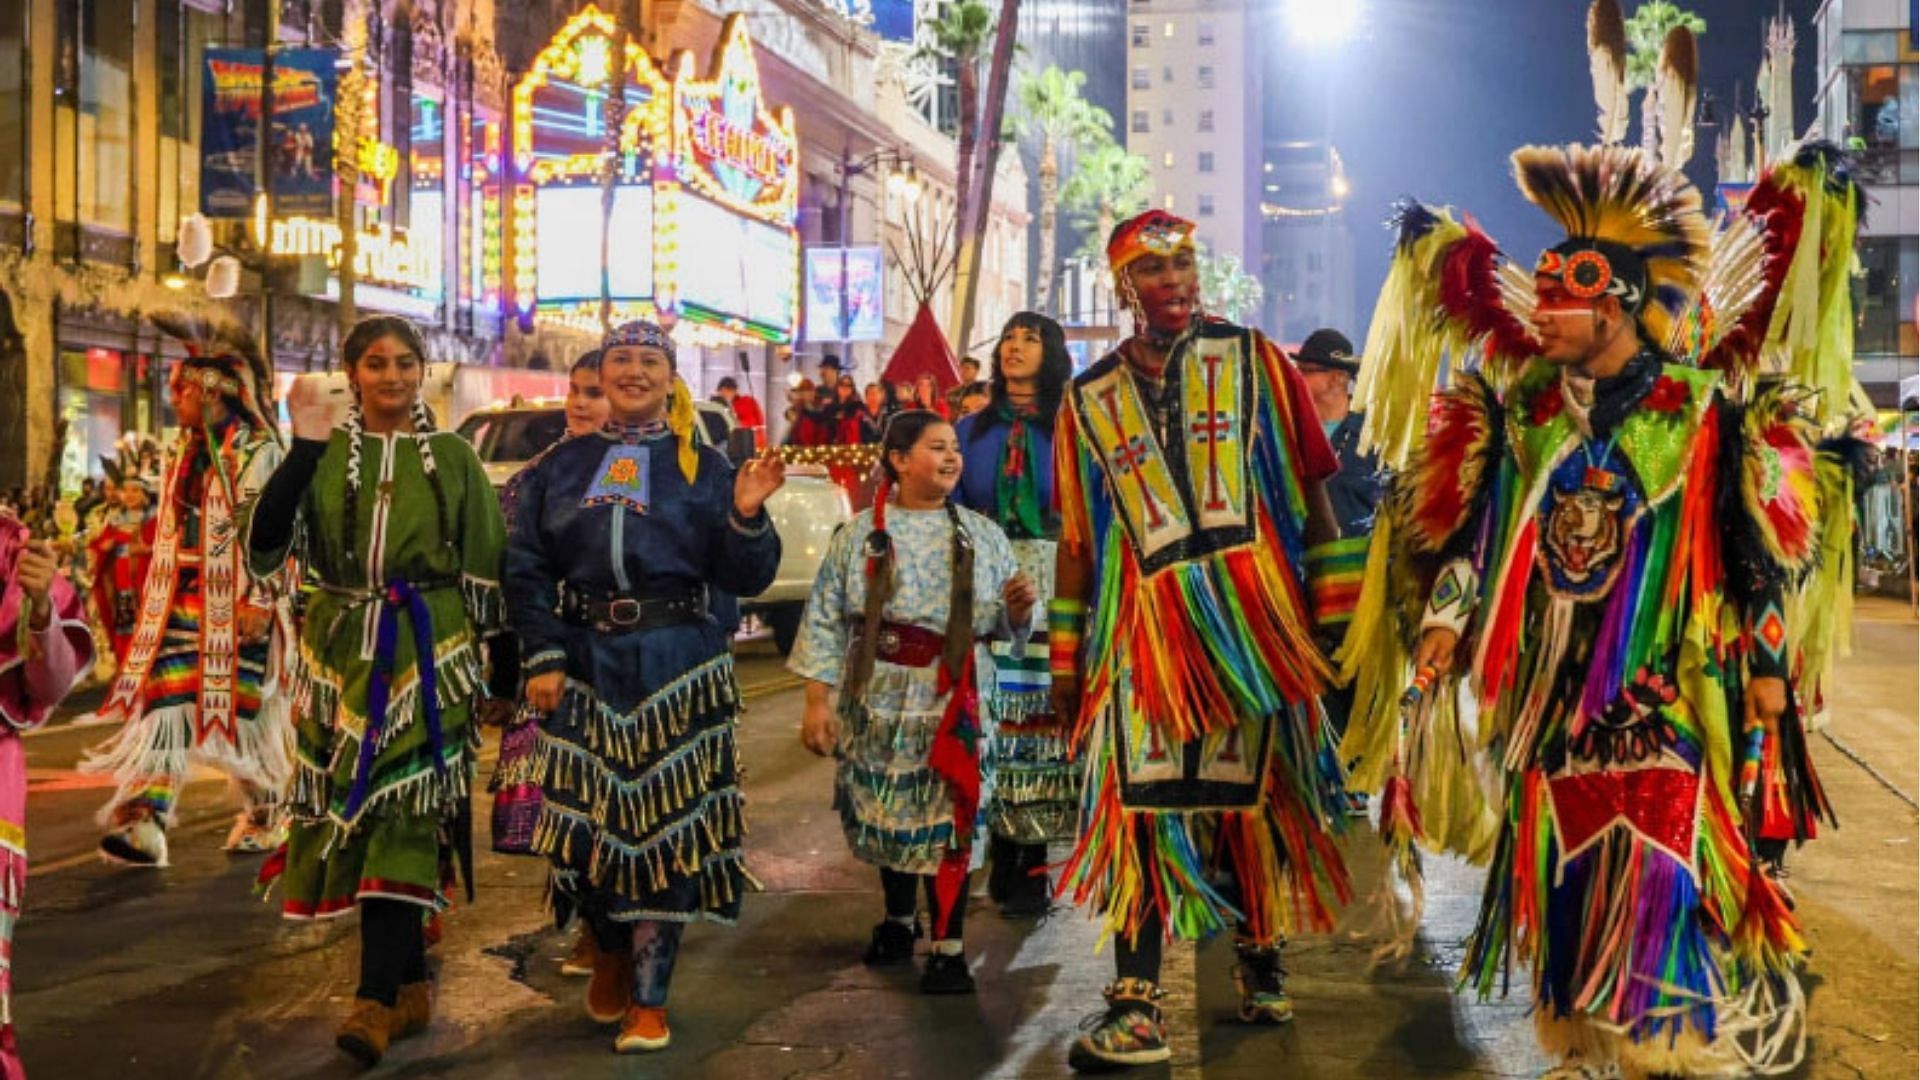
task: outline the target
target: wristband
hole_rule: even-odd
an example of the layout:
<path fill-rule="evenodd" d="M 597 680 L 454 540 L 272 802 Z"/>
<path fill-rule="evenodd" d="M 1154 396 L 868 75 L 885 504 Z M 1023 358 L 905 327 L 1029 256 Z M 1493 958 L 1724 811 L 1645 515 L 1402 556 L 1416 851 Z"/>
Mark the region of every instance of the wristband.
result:
<path fill-rule="evenodd" d="M 1369 537 L 1362 536 L 1327 542 L 1310 548 L 1306 553 L 1306 569 L 1315 623 L 1323 631 L 1343 629 L 1351 620 L 1359 597 L 1368 555 Z"/>
<path fill-rule="evenodd" d="M 1477 603 L 1480 581 L 1470 562 L 1464 559 L 1457 559 L 1444 566 L 1436 579 L 1421 621 L 1421 632 L 1437 628 L 1449 631 L 1463 637 Z"/>
<path fill-rule="evenodd" d="M 1047 611 L 1049 654 L 1049 672 L 1056 677 L 1078 677 L 1079 650 L 1084 638 L 1086 618 L 1086 605 L 1082 601 L 1064 598 L 1054 598 L 1048 602 Z"/>

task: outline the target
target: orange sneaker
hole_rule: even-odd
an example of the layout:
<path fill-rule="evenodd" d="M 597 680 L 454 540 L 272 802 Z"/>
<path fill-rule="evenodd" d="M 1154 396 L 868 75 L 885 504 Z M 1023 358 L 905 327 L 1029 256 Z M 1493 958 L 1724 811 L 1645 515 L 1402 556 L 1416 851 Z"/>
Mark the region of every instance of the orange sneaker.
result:
<path fill-rule="evenodd" d="M 622 1021 L 626 1017 L 633 990 L 633 962 L 630 950 L 612 952 L 596 950 L 591 976 L 586 992 L 586 1009 L 590 1018 L 599 1023 L 613 1023 Z"/>
<path fill-rule="evenodd" d="M 670 1031 L 667 1024 L 665 1008 L 630 1005 L 625 1012 L 621 1030 L 616 1039 L 614 1047 L 617 1053 L 627 1054 L 657 1051 L 666 1048 L 670 1041 Z"/>

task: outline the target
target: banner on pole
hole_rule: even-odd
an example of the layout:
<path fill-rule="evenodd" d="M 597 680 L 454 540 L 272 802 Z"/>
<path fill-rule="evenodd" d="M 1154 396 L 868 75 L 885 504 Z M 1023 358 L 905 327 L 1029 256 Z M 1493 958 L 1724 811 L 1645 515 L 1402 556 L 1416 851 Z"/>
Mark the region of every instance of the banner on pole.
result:
<path fill-rule="evenodd" d="M 274 114 L 267 133 L 275 214 L 325 216 L 333 211 L 333 128 L 337 81 L 334 51 L 323 49 L 288 49 L 275 52 Z M 211 48 L 205 51 L 202 110 L 201 211 L 210 218 L 244 218 L 251 215 L 261 182 L 259 155 L 265 52 L 259 49 Z"/>
<path fill-rule="evenodd" d="M 808 248 L 805 254 L 805 315 L 806 339 L 810 342 L 874 342 L 882 339 L 884 332 L 883 275 L 884 261 L 879 246 Z"/>

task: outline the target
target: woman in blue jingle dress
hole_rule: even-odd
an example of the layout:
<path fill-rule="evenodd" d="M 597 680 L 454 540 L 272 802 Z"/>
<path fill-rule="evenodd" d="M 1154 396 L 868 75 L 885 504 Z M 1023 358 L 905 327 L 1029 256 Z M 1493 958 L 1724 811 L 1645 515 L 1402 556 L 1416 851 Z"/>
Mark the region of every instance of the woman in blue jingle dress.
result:
<path fill-rule="evenodd" d="M 1060 324 L 1043 315 L 1022 311 L 1007 321 L 992 357 L 989 407 L 955 424 L 964 464 L 954 501 L 995 521 L 1008 537 L 1020 569 L 1039 589 L 1035 631 L 1045 634 L 1045 601 L 1052 598 L 1059 518 L 1054 506 L 1052 428 L 1073 369 Z M 1079 766 L 1071 759 L 1068 735 L 1052 714 L 1047 651 L 992 642 L 995 790 L 987 815 L 991 831 L 989 893 L 1004 916 L 1033 917 L 1050 907 L 1051 894 L 1045 869 L 1048 841 L 1075 838 L 1080 788 Z"/>
<path fill-rule="evenodd" d="M 733 923 L 750 882 L 742 862 L 742 805 L 734 728 L 739 704 L 727 632 L 710 614 L 708 589 L 756 595 L 774 579 L 781 545 L 763 506 L 785 477 L 778 458 L 751 461 L 736 474 L 721 453 L 695 444 L 693 400 L 674 372 L 675 344 L 659 326 L 635 321 L 612 332 L 604 343 L 600 374 L 612 418 L 603 433 L 566 440 L 547 453 L 521 480 L 505 572 L 509 613 L 522 642 L 528 704 L 546 714 L 534 762 L 544 802 L 533 846 L 552 863 L 551 899 L 557 919 L 587 918 L 595 947 L 586 1008 L 595 1021 L 623 1024 L 614 1048 L 621 1052 L 655 1051 L 667 1045 L 666 998 L 682 931 L 695 919 Z"/>

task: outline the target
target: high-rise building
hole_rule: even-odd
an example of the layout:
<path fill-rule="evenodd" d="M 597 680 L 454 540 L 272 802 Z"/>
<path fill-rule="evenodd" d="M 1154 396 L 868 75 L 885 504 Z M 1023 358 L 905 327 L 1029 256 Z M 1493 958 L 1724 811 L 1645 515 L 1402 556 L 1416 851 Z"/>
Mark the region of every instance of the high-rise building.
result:
<path fill-rule="evenodd" d="M 1300 342 L 1316 328 L 1334 327 L 1357 341 L 1366 329 L 1355 325 L 1353 240 L 1343 207 L 1348 185 L 1337 149 L 1323 142 L 1268 142 L 1261 166 L 1260 214 L 1262 221 L 1262 255 L 1257 271 L 1266 293 L 1260 324 L 1281 342 Z"/>
<path fill-rule="evenodd" d="M 1049 66 L 1085 75 L 1080 94 L 1091 104 L 1105 111 L 1114 123 L 1114 140 L 1121 141 L 1127 106 L 1127 0 L 1029 0 L 1020 6 L 1018 40 L 1022 50 L 1016 73 L 1040 72 Z M 1029 243 L 1029 281 L 1037 288 L 1040 279 L 1039 200 L 1040 148 L 1038 140 L 1022 139 L 1019 154 L 1029 181 L 1028 206 L 1036 210 Z M 1087 230 L 1064 213 L 1059 216 L 1056 251 L 1059 264 L 1051 269 L 1058 287 L 1054 310 L 1063 314 L 1074 311 L 1063 277 L 1064 268 L 1085 243 Z M 1072 173 L 1071 155 L 1060 162 L 1062 183 Z M 1008 101 L 1009 115 L 1017 113 L 1017 101 Z"/>
<path fill-rule="evenodd" d="M 1857 248 L 1861 274 L 1854 289 L 1857 377 L 1879 406 L 1895 407 L 1901 377 L 1915 375 L 1920 365 L 1920 338 L 1916 334 L 1916 281 L 1920 281 L 1920 63 L 1911 4 L 1906 0 L 1827 0 L 1814 17 L 1817 39 L 1817 108 L 1819 133 L 1850 148 L 1867 195 L 1866 219 Z"/>
<path fill-rule="evenodd" d="M 1260 150 L 1263 142 L 1262 67 L 1257 61 L 1258 10 L 1250 0 L 1129 0 L 1127 36 L 1127 100 L 1124 141 L 1130 151 L 1147 159 L 1151 172 L 1154 204 L 1198 223 L 1198 238 L 1216 253 L 1236 255 L 1248 269 L 1261 263 Z"/>

